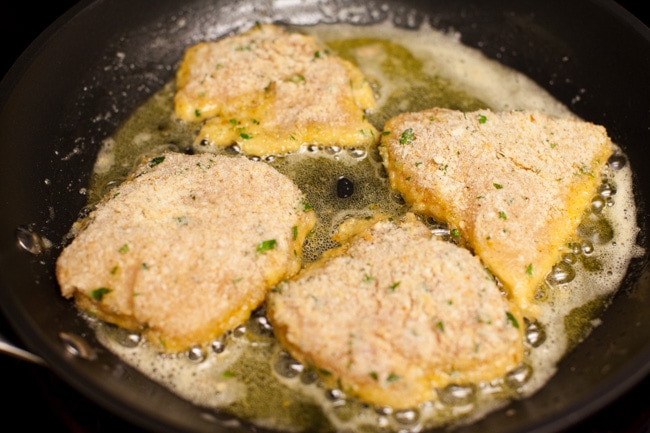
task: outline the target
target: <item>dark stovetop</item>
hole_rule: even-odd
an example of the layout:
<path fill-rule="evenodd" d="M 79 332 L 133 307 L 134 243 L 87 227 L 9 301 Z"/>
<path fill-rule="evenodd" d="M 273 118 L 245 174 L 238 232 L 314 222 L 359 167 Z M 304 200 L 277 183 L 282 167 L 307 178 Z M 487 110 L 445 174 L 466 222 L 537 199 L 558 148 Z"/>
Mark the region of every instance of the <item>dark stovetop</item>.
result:
<path fill-rule="evenodd" d="M 46 368 L 0 355 L 0 365 L 1 389 L 5 399 L 2 405 L 3 425 L 12 427 L 17 431 L 41 430 L 45 425 L 50 432 L 98 433 L 118 431 L 122 433 L 146 433 L 142 430 L 113 415 L 78 393 Z M 650 433 L 650 376 L 628 393 L 593 416 L 564 433 Z M 76 0 L 59 0 L 54 2 L 48 2 L 45 9 L 39 7 L 39 13 L 26 14 L 15 8 L 9 9 L 8 1 L 0 6 L 0 30 L 3 42 L 3 52 L 0 76 L 4 74 L 19 55 L 42 30 L 76 2 Z M 619 0 L 621 4 L 645 22 L 649 23 L 643 2 L 635 0 Z M 4 319 L 0 316 L 0 333 L 11 336 L 11 331 Z"/>

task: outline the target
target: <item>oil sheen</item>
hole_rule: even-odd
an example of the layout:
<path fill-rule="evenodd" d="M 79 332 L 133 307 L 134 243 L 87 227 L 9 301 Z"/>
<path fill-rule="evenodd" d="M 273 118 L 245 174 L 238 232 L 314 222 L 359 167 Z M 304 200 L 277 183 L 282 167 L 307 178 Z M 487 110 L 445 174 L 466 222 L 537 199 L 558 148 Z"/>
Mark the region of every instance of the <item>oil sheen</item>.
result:
<path fill-rule="evenodd" d="M 129 364 L 186 399 L 226 417 L 228 425 L 245 423 L 286 431 L 328 432 L 332 431 L 413 432 L 448 424 L 467 424 L 506 404 L 512 399 L 524 398 L 542 387 L 554 373 L 558 360 L 587 336 L 614 295 L 632 258 L 642 253 L 635 240 L 638 232 L 632 186 L 632 172 L 619 148 L 609 163 L 608 173 L 565 256 L 550 273 L 537 295 L 542 311 L 536 322 L 526 324 L 526 359 L 518 368 L 493 382 L 437 389 L 437 399 L 410 410 L 395 411 L 387 407 L 371 407 L 344 395 L 340 390 L 324 388 L 313 371 L 294 360 L 277 344 L 263 307 L 254 312 L 248 322 L 228 332 L 208 348 L 199 348 L 175 355 L 158 354 L 138 335 L 90 319 L 102 343 Z M 424 28 L 418 31 L 397 29 L 386 23 L 363 28 L 349 25 L 321 25 L 293 29 L 318 36 L 334 52 L 357 64 L 370 80 L 377 96 L 378 108 L 367 115 L 380 131 L 385 120 L 398 113 L 439 106 L 468 111 L 486 107 L 495 110 L 530 109 L 560 116 L 572 116 L 569 110 L 531 80 L 461 44 L 457 35 Z M 391 192 L 376 148 L 348 148 L 304 146 L 299 153 L 266 157 L 265 161 L 293 179 L 305 194 L 319 217 L 313 236 L 308 238 L 304 251 L 304 262 L 314 261 L 324 251 L 337 245 L 331 238 L 339 224 L 348 218 L 370 216 L 377 212 L 399 215 L 407 210 L 400 196 Z M 166 150 L 185 152 L 202 152 L 191 146 L 197 125 L 188 125 L 173 117 L 174 82 L 170 82 L 134 113 L 112 137 L 105 141 L 95 164 L 89 196 L 89 207 L 125 178 L 137 162 Z M 444 223 L 425 218 L 435 235 L 450 239 L 449 231 Z"/>

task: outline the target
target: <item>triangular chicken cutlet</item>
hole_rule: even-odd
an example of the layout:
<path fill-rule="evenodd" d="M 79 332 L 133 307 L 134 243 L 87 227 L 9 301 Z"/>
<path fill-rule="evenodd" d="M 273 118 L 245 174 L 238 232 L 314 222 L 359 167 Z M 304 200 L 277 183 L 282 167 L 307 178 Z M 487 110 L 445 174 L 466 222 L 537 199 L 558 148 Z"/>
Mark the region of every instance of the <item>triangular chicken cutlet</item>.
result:
<path fill-rule="evenodd" d="M 516 111 L 499 113 L 486 110 L 467 113 L 447 109 L 436 108 L 428 110 L 398 115 L 386 122 L 380 148 L 392 188 L 400 192 L 415 211 L 449 223 L 452 233 L 462 237 L 490 270 L 529 317 L 536 316 L 535 293 L 547 274 L 561 258 L 565 246 L 574 236 L 583 214 L 595 194 L 614 146 L 604 127 L 573 118 L 557 118 L 537 112 Z"/>

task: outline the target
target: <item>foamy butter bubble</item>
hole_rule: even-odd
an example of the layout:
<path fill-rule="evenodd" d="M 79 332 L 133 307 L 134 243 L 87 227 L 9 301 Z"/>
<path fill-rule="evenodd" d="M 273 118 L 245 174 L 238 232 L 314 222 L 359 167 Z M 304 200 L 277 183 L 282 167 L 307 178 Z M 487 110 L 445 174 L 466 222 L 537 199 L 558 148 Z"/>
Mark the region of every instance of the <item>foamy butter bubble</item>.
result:
<path fill-rule="evenodd" d="M 606 232 L 577 242 L 558 269 L 566 283 L 551 282 L 539 292 L 541 312 L 536 322 L 528 324 L 527 345 L 529 349 L 523 364 L 506 376 L 487 383 L 448 387 L 437 392 L 437 398 L 411 410 L 403 411 L 367 406 L 337 390 L 324 389 L 313 370 L 292 359 L 276 342 L 262 309 L 255 312 L 246 324 L 227 334 L 208 349 L 176 355 L 160 355 L 144 341 L 116 338 L 113 326 L 97 326 L 98 339 L 126 362 L 189 401 L 243 418 L 263 427 L 294 431 L 309 430 L 311 425 L 330 426 L 332 431 L 390 431 L 413 432 L 450 423 L 469 423 L 507 404 L 510 399 L 529 396 L 542 387 L 555 372 L 557 364 L 575 338 L 574 331 L 565 327 L 565 317 L 576 317 L 578 335 L 584 336 L 599 322 L 587 314 L 576 314 L 585 304 L 596 303 L 604 307 L 621 282 L 631 259 L 643 253 L 636 243 L 638 230 L 632 186 L 632 172 L 619 148 L 611 162 L 606 185 L 592 203 L 594 218 Z M 405 47 L 419 59 L 429 73 L 441 76 L 495 110 L 530 109 L 561 116 L 572 115 L 569 110 L 528 78 L 461 44 L 457 34 L 448 34 L 424 27 L 418 31 L 399 29 L 387 22 L 371 26 L 321 25 L 299 28 L 326 41 L 355 38 L 387 39 Z M 329 210 L 320 215 L 316 233 L 305 246 L 305 261 L 313 261 L 324 250 L 335 246 L 330 237 L 338 224 L 350 216 L 362 218 L 377 210 L 392 213 L 401 210 L 404 203 L 394 199 L 388 188 L 381 162 L 371 148 L 347 150 L 310 146 L 295 155 L 277 156 L 266 161 L 295 181 L 315 208 Z M 130 161 L 165 147 L 165 141 L 146 131 L 155 131 L 162 116 L 172 118 L 171 86 L 167 85 L 151 102 L 152 106 L 141 109 L 127 131 L 120 131 L 121 140 L 107 140 L 96 165 L 96 174 L 104 175 L 97 188 L 105 188 L 107 167 L 131 166 Z M 354 53 L 361 69 L 376 82 L 379 98 L 377 110 L 381 110 L 401 83 L 394 82 L 380 66 L 386 54 L 376 47 L 363 47 Z M 169 129 L 188 143 L 192 142 L 192 129 L 171 121 Z M 337 194 L 336 181 L 343 175 L 352 182 L 350 196 Z M 333 191 L 313 189 L 324 183 L 312 179 L 332 179 Z M 437 232 L 449 234 L 443 225 L 432 222 Z M 131 155 L 125 149 L 135 140 L 138 145 Z M 118 171 L 112 175 L 118 178 L 124 174 Z M 117 153 L 123 160 L 115 163 Z"/>

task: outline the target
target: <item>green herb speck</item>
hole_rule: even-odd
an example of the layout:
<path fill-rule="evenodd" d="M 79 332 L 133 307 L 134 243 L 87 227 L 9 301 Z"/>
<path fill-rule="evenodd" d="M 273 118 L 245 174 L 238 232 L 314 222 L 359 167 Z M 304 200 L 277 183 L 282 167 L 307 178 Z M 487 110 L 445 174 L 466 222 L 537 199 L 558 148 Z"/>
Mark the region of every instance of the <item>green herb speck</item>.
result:
<path fill-rule="evenodd" d="M 393 373 L 390 373 L 387 378 L 387 382 L 394 382 L 400 379 L 401 378 L 397 375 Z"/>
<path fill-rule="evenodd" d="M 161 163 L 165 160 L 165 156 L 159 156 L 151 159 L 149 163 L 149 167 L 153 167 Z"/>
<path fill-rule="evenodd" d="M 265 240 L 261 242 L 257 245 L 256 251 L 259 253 L 264 253 L 268 251 L 272 250 L 276 247 L 277 243 L 278 242 L 274 239 L 269 239 L 271 240 Z"/>
<path fill-rule="evenodd" d="M 399 142 L 401 144 L 408 144 L 412 142 L 415 138 L 415 136 L 412 128 L 407 128 L 409 129 L 404 130 L 400 137 Z"/>
<path fill-rule="evenodd" d="M 514 328 L 519 328 L 519 324 L 517 320 L 511 312 L 506 312 L 506 316 L 509 323 L 510 322 Z"/>
<path fill-rule="evenodd" d="M 532 277 L 533 273 L 533 267 L 532 263 L 530 264 L 528 264 L 526 268 L 526 274 L 531 275 Z"/>
<path fill-rule="evenodd" d="M 304 200 L 302 201 L 303 209 L 306 212 L 313 210 L 313 206 L 312 206 Z"/>
<path fill-rule="evenodd" d="M 294 83 L 297 84 L 305 81 L 305 77 L 303 75 L 297 74 L 289 78 L 289 81 Z"/>
<path fill-rule="evenodd" d="M 111 289 L 105 287 L 101 287 L 96 289 L 95 289 L 90 292 L 91 297 L 96 301 L 102 301 L 102 300 L 104 296 L 112 291 Z"/>

